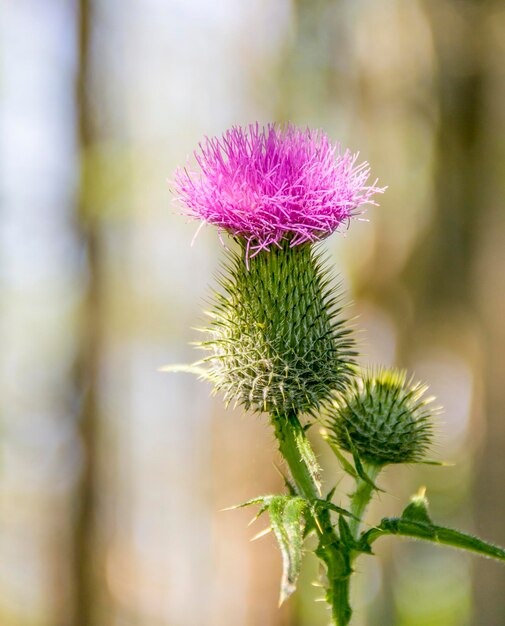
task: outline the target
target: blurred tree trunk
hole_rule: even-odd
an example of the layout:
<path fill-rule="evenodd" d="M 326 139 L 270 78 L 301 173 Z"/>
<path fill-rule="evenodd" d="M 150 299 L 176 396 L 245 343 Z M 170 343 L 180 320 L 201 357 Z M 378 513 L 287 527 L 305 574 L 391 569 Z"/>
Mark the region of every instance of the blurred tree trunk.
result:
<path fill-rule="evenodd" d="M 483 210 L 482 184 L 486 176 L 483 149 L 486 140 L 484 126 L 484 73 L 479 25 L 483 20 L 484 9 L 472 2 L 463 2 L 459 8 L 452 2 L 427 2 L 438 63 L 437 90 L 439 111 L 438 134 L 436 146 L 435 179 L 436 212 L 430 228 L 414 250 L 406 274 L 406 284 L 414 293 L 417 314 L 413 324 L 429 323 L 429 318 L 446 318 L 462 309 L 474 309 L 472 279 L 476 257 L 476 241 Z"/>
<path fill-rule="evenodd" d="M 78 71 L 76 88 L 79 150 L 81 165 L 78 204 L 77 209 L 78 223 L 87 261 L 87 288 L 83 309 L 83 325 L 81 351 L 78 366 L 79 385 L 82 393 L 80 423 L 81 438 L 84 450 L 84 462 L 81 480 L 77 495 L 77 514 L 75 526 L 75 609 L 74 626 L 97 626 L 96 615 L 96 567 L 94 551 L 96 494 L 97 485 L 96 462 L 98 411 L 97 388 L 101 340 L 100 240 L 97 220 L 87 204 L 90 181 L 86 174 L 86 157 L 94 140 L 93 124 L 90 103 L 90 49 L 93 9 L 93 0 L 79 0 L 77 13 L 78 27 Z"/>
<path fill-rule="evenodd" d="M 503 364 L 504 345 L 503 320 L 489 308 L 503 306 L 503 289 L 501 301 L 493 293 L 499 283 L 503 284 L 504 240 L 493 236 L 493 244 L 502 251 L 500 260 L 486 246 L 489 225 L 493 223 L 499 234 L 499 224 L 489 191 L 498 187 L 498 173 L 493 165 L 499 155 L 490 153 L 489 146 L 497 146 L 493 138 L 500 120 L 491 120 L 488 103 L 500 94 L 491 92 L 496 87 L 488 78 L 487 60 L 500 51 L 491 49 L 492 42 L 487 31 L 494 8 L 493 3 L 472 1 L 460 3 L 428 3 L 439 64 L 438 86 L 440 113 L 436 169 L 436 187 L 437 209 L 432 227 L 412 258 L 409 284 L 414 285 L 416 302 L 414 328 L 431 323 L 434 313 L 439 323 L 445 327 L 462 312 L 471 313 L 476 322 L 470 331 L 477 343 L 481 341 L 484 327 L 490 332 L 481 349 L 485 359 L 482 372 L 478 370 L 480 363 L 474 363 L 477 377 L 483 379 L 483 402 L 487 436 L 483 440 L 479 453 L 477 483 L 474 491 L 476 531 L 490 541 L 505 544 L 505 500 L 503 496 L 505 433 L 503 380 L 505 375 Z M 475 561 L 475 623 L 490 626 L 503 626 L 505 622 L 505 568 L 495 563 Z M 480 284 L 483 274 L 487 279 L 488 294 L 484 295 Z M 409 328 L 404 336 L 406 347 L 415 329 Z M 490 251 L 495 262 L 482 263 L 481 253 L 488 259 Z"/>
<path fill-rule="evenodd" d="M 497 291 L 497 285 L 503 284 L 504 245 L 503 238 L 503 207 L 496 209 L 503 201 L 490 195 L 491 190 L 500 190 L 499 178 L 504 146 L 499 145 L 503 130 L 503 90 L 489 73 L 490 59 L 499 57 L 501 48 L 490 35 L 490 24 L 495 20 L 497 3 L 472 0 L 423 0 L 422 5 L 429 22 L 437 65 L 433 93 L 437 110 L 434 164 L 434 213 L 430 225 L 419 236 L 402 271 L 395 281 L 381 276 L 382 260 L 389 252 L 379 247 L 370 263 L 370 269 L 359 291 L 373 297 L 395 317 L 398 334 L 400 363 L 407 364 L 418 351 L 446 342 L 446 347 L 457 351 L 473 367 L 476 383 L 477 406 L 483 407 L 489 435 L 484 437 L 479 453 L 478 481 L 474 492 L 476 532 L 491 541 L 505 545 L 505 500 L 499 495 L 503 490 L 503 451 L 505 447 L 503 368 L 504 337 L 502 320 L 496 311 L 503 308 L 503 289 Z M 475 623 L 496 626 L 505 624 L 505 567 L 477 559 L 471 563 L 475 568 Z M 391 567 L 386 564 L 385 587 L 381 592 L 382 614 L 374 613 L 371 623 L 391 624 L 394 619 Z M 377 121 L 373 108 L 382 104 L 365 75 L 362 106 L 371 120 Z M 388 241 L 383 232 L 378 238 L 379 243 Z M 400 94 L 407 102 L 409 94 Z M 425 77 L 428 88 L 431 77 Z M 475 423 L 473 433 L 480 431 Z M 490 331 L 486 340 L 484 329 Z"/>
<path fill-rule="evenodd" d="M 435 194 L 436 210 L 430 226 L 412 251 L 401 280 L 413 303 L 411 316 L 396 311 L 400 338 L 400 360 L 408 363 L 410 355 L 426 341 L 434 341 L 445 331 L 461 331 L 460 347 L 473 362 L 477 379 L 484 382 L 482 402 L 488 431 L 479 452 L 477 485 L 474 491 L 476 532 L 491 541 L 505 545 L 505 500 L 503 496 L 503 452 L 505 448 L 504 389 L 503 353 L 505 349 L 503 321 L 494 309 L 503 306 L 503 288 L 501 298 L 496 297 L 496 285 L 502 284 L 505 242 L 497 235 L 493 236 L 494 253 L 485 247 L 484 238 L 489 238 L 489 223 L 499 233 L 504 223 L 495 209 L 488 190 L 499 187 L 496 168 L 492 165 L 499 155 L 488 152 L 498 128 L 490 116 L 489 101 L 501 95 L 490 92 L 494 86 L 487 76 L 487 61 L 493 55 L 487 30 L 493 9 L 493 3 L 470 0 L 461 3 L 425 1 L 426 10 L 431 24 L 438 67 L 436 86 L 439 114 L 435 161 Z M 505 622 L 505 569 L 498 564 L 475 560 L 475 623 L 490 626 L 503 626 Z M 471 351 L 471 345 L 477 345 L 485 356 L 484 371 L 479 371 L 480 364 Z M 490 330 L 486 344 L 482 342 L 484 327 Z M 483 276 L 487 278 L 485 286 L 480 283 Z M 487 262 L 482 257 L 482 253 L 492 260 Z"/>
<path fill-rule="evenodd" d="M 476 261 L 474 291 L 475 302 L 487 333 L 483 337 L 485 359 L 482 374 L 485 399 L 486 433 L 480 453 L 474 499 L 478 533 L 492 541 L 505 546 L 505 506 L 504 489 L 505 467 L 505 326 L 504 322 L 505 304 L 505 283 L 504 278 L 505 256 L 505 187 L 504 183 L 505 145 L 505 64 L 505 11 L 502 3 L 489 1 L 478 37 L 485 51 L 487 94 L 484 113 L 486 133 L 485 154 L 481 154 L 480 179 L 476 180 L 477 194 L 474 209 L 479 221 L 479 253 Z M 505 626 L 505 568 L 497 563 L 478 560 L 475 571 L 477 623 L 492 626 Z"/>

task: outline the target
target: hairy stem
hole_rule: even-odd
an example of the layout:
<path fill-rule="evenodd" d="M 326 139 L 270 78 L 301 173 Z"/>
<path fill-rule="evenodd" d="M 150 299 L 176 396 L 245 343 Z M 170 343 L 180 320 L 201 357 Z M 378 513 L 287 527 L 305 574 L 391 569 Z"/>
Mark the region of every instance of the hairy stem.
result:
<path fill-rule="evenodd" d="M 292 477 L 301 495 L 310 501 L 314 501 L 320 496 L 319 481 L 319 469 L 316 458 L 299 420 L 294 411 L 284 415 L 274 415 L 272 420 L 279 446 L 279 451 L 287 463 Z"/>
<path fill-rule="evenodd" d="M 379 466 L 370 464 L 364 467 L 365 473 L 371 481 L 366 481 L 361 478 L 356 478 L 356 489 L 351 498 L 351 506 L 350 510 L 354 517 L 350 519 L 349 526 L 351 531 L 355 539 L 358 539 L 360 530 L 364 515 L 373 495 L 374 489 L 373 484 L 381 469 Z"/>
<path fill-rule="evenodd" d="M 350 579 L 352 572 L 349 552 L 342 545 L 326 544 L 325 538 L 320 536 L 320 540 L 319 545 L 316 551 L 316 555 L 325 563 L 327 570 L 327 579 L 326 600 L 331 607 L 334 626 L 347 626 L 351 620 L 352 610 L 350 604 Z"/>
<path fill-rule="evenodd" d="M 326 599 L 332 608 L 333 623 L 337 626 L 347 626 L 350 622 L 352 611 L 349 600 L 349 588 L 352 571 L 349 552 L 340 541 L 331 521 L 329 509 L 320 509 L 315 520 L 319 543 L 316 554 L 325 564 L 327 569 L 327 579 Z M 297 415 L 293 412 L 284 415 L 276 414 L 272 416 L 272 421 L 281 454 L 287 463 L 293 480 L 300 494 L 313 504 L 320 498 L 319 481 L 319 469 L 316 458 Z"/>
<path fill-rule="evenodd" d="M 400 518 L 384 518 L 380 525 L 368 531 L 365 535 L 365 539 L 370 545 L 381 536 L 392 535 L 398 535 L 432 542 L 472 552 L 487 557 L 505 561 L 505 549 L 491 544 L 471 535 L 450 528 L 439 526 L 429 522 L 422 522 Z"/>

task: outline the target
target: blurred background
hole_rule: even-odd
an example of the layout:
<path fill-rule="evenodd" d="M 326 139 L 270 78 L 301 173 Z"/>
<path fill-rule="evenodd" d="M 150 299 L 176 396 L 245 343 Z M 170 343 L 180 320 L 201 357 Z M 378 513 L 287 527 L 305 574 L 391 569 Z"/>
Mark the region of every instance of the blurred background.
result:
<path fill-rule="evenodd" d="M 265 418 L 224 410 L 219 398 L 209 399 L 209 388 L 188 376 L 158 373 L 159 366 L 195 360 L 190 343 L 222 251 L 216 232 L 205 228 L 190 248 L 196 225 L 177 215 L 167 182 L 205 134 L 217 134 L 233 124 L 278 120 L 321 128 L 371 162 L 373 174 L 390 187 L 366 221 L 355 221 L 346 237 L 336 234 L 326 244 L 344 281 L 360 333 L 364 362 L 405 365 L 426 381 L 444 406 L 433 457 L 454 462 L 454 467 L 388 468 L 380 483 L 387 491 L 370 511 L 370 521 L 401 512 L 409 495 L 425 484 L 435 519 L 505 545 L 505 3 L 494 0 L 0 0 L 0 407 L 0 625 L 11 626 L 323 626 L 330 618 L 311 583 L 318 577 L 317 564 L 307 556 L 300 592 L 277 609 L 281 559 L 272 536 L 249 543 L 265 522 L 247 528 L 252 511 L 221 512 L 222 508 L 281 488 L 275 445 Z M 360 558 L 355 588 L 355 626 L 505 626 L 505 568 L 496 563 L 414 543 L 384 540 L 376 546 L 380 559 Z M 319 448 L 327 484 L 342 477 L 336 462 Z"/>

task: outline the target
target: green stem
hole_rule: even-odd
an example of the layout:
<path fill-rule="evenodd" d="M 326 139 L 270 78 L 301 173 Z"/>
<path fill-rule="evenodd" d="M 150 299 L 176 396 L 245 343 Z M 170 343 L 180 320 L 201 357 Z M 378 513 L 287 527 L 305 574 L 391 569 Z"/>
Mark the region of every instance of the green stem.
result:
<path fill-rule="evenodd" d="M 317 516 L 316 526 L 319 542 L 316 554 L 326 565 L 328 582 L 326 593 L 326 599 L 332 608 L 332 615 L 335 626 L 347 626 L 350 622 L 352 611 L 349 600 L 350 577 L 352 573 L 349 553 L 341 543 L 331 521 L 330 512 L 326 509 L 320 509 Z M 280 414 L 272 415 L 272 421 L 281 454 L 287 462 L 291 475 L 299 492 L 312 504 L 320 498 L 319 477 L 319 467 L 316 458 L 296 413 L 290 412 L 284 415 Z"/>
<path fill-rule="evenodd" d="M 352 570 L 349 552 L 341 546 L 330 546 L 324 544 L 324 539 L 320 537 L 320 542 L 315 554 L 325 563 L 327 570 L 328 585 L 326 591 L 326 600 L 331 607 L 332 611 L 333 624 L 336 626 L 347 626 L 351 619 L 352 613 L 352 609 L 350 605 L 350 578 L 352 574 Z"/>
<path fill-rule="evenodd" d="M 279 451 L 286 461 L 294 481 L 301 494 L 311 502 L 320 497 L 319 478 L 319 466 L 303 428 L 297 416 L 293 411 L 285 415 L 276 415 L 271 417 L 279 447 Z"/>
<path fill-rule="evenodd" d="M 349 526 L 354 538 L 358 539 L 360 530 L 364 515 L 373 495 L 374 489 L 373 484 L 381 469 L 380 466 L 369 464 L 363 468 L 370 481 L 366 481 L 361 478 L 356 478 L 356 489 L 351 498 L 351 504 L 350 511 L 354 517 L 349 521 Z"/>

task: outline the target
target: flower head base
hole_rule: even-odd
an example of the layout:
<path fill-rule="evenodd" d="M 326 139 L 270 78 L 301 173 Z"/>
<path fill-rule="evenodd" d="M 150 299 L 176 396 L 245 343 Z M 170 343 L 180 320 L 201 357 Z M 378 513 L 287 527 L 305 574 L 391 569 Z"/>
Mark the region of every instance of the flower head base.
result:
<path fill-rule="evenodd" d="M 273 245 L 279 247 L 284 240 L 292 246 L 325 238 L 356 214 L 361 205 L 374 204 L 373 195 L 385 191 L 374 184 L 367 186 L 370 170 L 366 162 L 357 165 L 358 155 L 331 144 L 327 136 L 321 131 L 302 130 L 292 125 L 280 126 L 271 124 L 263 128 L 256 124 L 244 128 L 236 126 L 225 132 L 222 138 L 206 138 L 195 155 L 202 173 L 179 169 L 176 173 L 176 186 L 180 201 L 186 206 L 189 215 L 225 230 L 246 241 L 246 259 Z"/>
<path fill-rule="evenodd" d="M 421 461 L 432 440 L 433 416 L 437 411 L 426 406 L 433 400 L 423 396 L 427 388 L 419 383 L 415 384 L 408 380 L 404 371 L 392 370 L 365 373 L 361 378 L 354 379 L 348 389 L 336 399 L 330 413 L 327 425 L 330 432 L 330 438 L 343 449 L 351 452 L 355 450 L 362 459 L 374 465 L 381 466 L 393 463 L 409 463 Z"/>
<path fill-rule="evenodd" d="M 252 258 L 248 270 L 241 255 L 229 251 L 220 281 L 222 291 L 215 293 L 213 307 L 208 313 L 212 321 L 206 330 L 208 337 L 200 346 L 211 353 L 204 361 L 208 367 L 207 377 L 214 383 L 215 391 L 222 392 L 226 402 L 240 403 L 247 409 L 274 414 L 314 412 L 322 405 L 330 401 L 335 391 L 344 389 L 352 374 L 354 359 L 354 344 L 350 330 L 346 328 L 338 295 L 333 292 L 331 277 L 322 256 L 309 245 L 291 248 L 286 243 L 283 249 L 275 248 L 268 252 L 264 251 Z"/>

